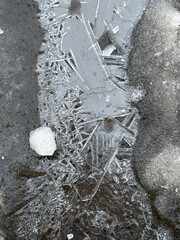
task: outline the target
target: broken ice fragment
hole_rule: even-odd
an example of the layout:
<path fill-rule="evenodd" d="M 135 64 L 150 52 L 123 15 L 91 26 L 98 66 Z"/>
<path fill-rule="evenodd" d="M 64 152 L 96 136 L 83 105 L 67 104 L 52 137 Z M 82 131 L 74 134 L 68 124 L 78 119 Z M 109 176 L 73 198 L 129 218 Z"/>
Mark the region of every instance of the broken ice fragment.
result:
<path fill-rule="evenodd" d="M 29 141 L 30 143 L 30 147 L 38 153 L 39 155 L 44 156 L 52 156 L 57 147 L 56 148 L 55 135 L 51 129 L 51 128 L 44 126 L 42 127 L 40 127 L 31 132 L 30 135 Z"/>
<path fill-rule="evenodd" d="M 0 35 L 4 33 L 4 32 L 0 27 Z"/>

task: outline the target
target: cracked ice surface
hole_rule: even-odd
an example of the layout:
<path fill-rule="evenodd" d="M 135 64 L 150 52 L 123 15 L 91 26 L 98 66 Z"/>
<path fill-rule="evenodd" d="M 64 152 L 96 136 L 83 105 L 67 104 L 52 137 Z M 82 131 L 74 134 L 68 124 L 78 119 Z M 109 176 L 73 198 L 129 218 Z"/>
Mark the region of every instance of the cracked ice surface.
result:
<path fill-rule="evenodd" d="M 126 72 L 128 54 L 130 47 L 130 37 L 133 27 L 140 18 L 146 5 L 147 1 L 126 0 L 126 1 L 106 0 L 81 1 L 77 9 L 73 9 L 68 1 L 48 0 L 38 0 L 40 11 L 40 22 L 47 32 L 41 48 L 42 53 L 39 57 L 37 68 L 40 89 L 39 96 L 39 108 L 41 123 L 50 127 L 56 132 L 57 146 L 57 151 L 53 157 L 42 158 L 38 170 L 44 170 L 47 175 L 28 180 L 29 195 L 26 200 L 27 204 L 22 209 L 15 213 L 20 215 L 20 222 L 18 232 L 20 239 L 39 239 L 43 236 L 48 236 L 48 239 L 65 239 L 69 236 L 73 236 L 73 239 L 135 239 L 157 239 L 170 240 L 169 234 L 162 229 L 153 227 L 151 223 L 151 213 L 146 194 L 136 182 L 131 166 L 131 152 L 137 133 L 137 121 L 139 117 L 135 108 L 131 108 L 131 99 Z"/>

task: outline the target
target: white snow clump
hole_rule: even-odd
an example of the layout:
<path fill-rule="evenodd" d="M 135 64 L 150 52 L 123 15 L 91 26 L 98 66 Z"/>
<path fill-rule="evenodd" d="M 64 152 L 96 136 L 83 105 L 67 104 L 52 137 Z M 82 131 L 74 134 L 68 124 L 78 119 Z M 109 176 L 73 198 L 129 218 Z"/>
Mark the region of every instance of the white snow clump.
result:
<path fill-rule="evenodd" d="M 30 147 L 38 153 L 39 155 L 44 156 L 52 156 L 57 147 L 56 144 L 55 139 L 55 135 L 51 129 L 51 128 L 44 126 L 38 128 L 33 131 L 30 132 L 29 143 L 30 143 Z"/>

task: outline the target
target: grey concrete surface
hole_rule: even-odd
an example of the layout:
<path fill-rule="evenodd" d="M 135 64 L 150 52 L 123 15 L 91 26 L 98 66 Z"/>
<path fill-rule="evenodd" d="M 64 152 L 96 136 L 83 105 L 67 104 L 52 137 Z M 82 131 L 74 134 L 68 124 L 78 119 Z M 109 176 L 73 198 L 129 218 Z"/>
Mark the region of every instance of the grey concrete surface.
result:
<path fill-rule="evenodd" d="M 32 167 L 36 165 L 37 160 L 37 156 L 30 150 L 28 141 L 29 133 L 34 128 L 39 126 L 38 105 L 37 98 L 38 88 L 37 77 L 35 71 L 37 59 L 39 52 L 39 48 L 42 41 L 44 32 L 41 28 L 37 18 L 38 8 L 37 4 L 32 0 L 0 0 L 0 27 L 4 32 L 0 37 L 0 175 L 3 179 L 3 187 L 5 195 L 4 203 L 9 214 L 5 214 L 2 207 L 0 213 L 0 229 L 3 230 L 8 239 L 12 240 L 16 239 L 15 230 L 18 219 L 12 214 L 25 204 L 24 195 L 25 197 L 26 175 L 19 174 L 19 169 L 25 166 Z M 22 165 L 11 165 L 16 162 L 22 163 Z"/>

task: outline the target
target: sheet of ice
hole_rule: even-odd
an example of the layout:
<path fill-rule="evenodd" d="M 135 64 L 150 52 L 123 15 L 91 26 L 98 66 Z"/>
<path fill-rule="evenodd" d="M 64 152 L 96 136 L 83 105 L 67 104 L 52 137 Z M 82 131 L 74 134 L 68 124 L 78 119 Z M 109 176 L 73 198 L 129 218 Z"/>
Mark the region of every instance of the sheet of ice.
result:
<path fill-rule="evenodd" d="M 40 167 L 48 174 L 35 180 L 29 179 L 28 184 L 29 194 L 33 200 L 29 200 L 26 210 L 19 210 L 21 222 L 18 233 L 23 238 L 28 230 L 33 239 L 43 234 L 48 234 L 49 239 L 64 239 L 68 236 L 74 236 L 78 239 L 99 239 L 103 237 L 110 239 L 120 239 L 123 233 L 124 239 L 142 239 L 151 235 L 152 239 L 167 239 L 152 226 L 152 217 L 150 207 L 147 201 L 147 195 L 137 183 L 131 168 L 131 155 L 133 144 L 137 135 L 137 122 L 139 118 L 136 109 L 131 107 L 131 99 L 126 71 L 129 46 L 129 37 L 134 25 L 141 17 L 146 1 L 132 1 L 114 0 L 110 1 L 94 0 L 81 1 L 81 8 L 71 14 L 68 10 L 70 1 L 48 0 L 37 0 L 41 11 L 40 16 L 41 25 L 47 30 L 45 40 L 41 48 L 42 53 L 39 57 L 37 66 L 38 78 L 40 88 L 39 97 L 39 108 L 41 122 L 55 129 L 59 149 L 54 159 L 45 158 L 40 161 Z M 129 228 L 135 229 L 131 235 Z M 88 230 L 83 230 L 82 226 Z"/>

